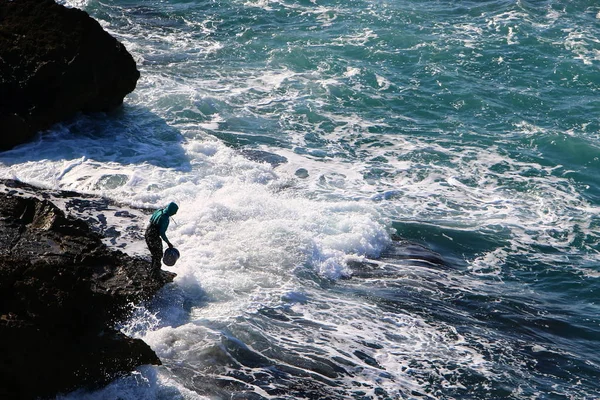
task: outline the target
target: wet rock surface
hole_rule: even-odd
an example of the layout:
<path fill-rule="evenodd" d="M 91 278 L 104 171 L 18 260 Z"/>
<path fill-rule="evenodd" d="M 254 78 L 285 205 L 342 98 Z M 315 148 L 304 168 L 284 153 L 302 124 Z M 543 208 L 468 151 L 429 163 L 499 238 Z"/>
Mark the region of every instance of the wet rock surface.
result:
<path fill-rule="evenodd" d="M 127 337 L 114 328 L 117 323 L 127 318 L 134 305 L 149 299 L 168 282 L 172 281 L 174 274 L 164 271 L 159 277 L 151 275 L 149 258 L 129 255 L 104 243 L 105 238 L 98 233 L 99 228 L 67 214 L 49 200 L 51 192 L 35 188 L 15 181 L 0 181 L 0 352 L 2 359 L 0 366 L 0 398 L 27 398 L 48 397 L 82 387 L 97 387 L 144 364 L 160 364 L 158 357 L 143 341 Z M 104 212 L 109 206 L 107 200 L 81 197 L 71 192 L 52 192 L 63 199 L 74 201 L 82 208 L 87 200 L 90 214 L 99 213 L 103 210 L 94 211 L 91 204 L 104 204 Z M 114 212 L 134 218 L 138 210 L 121 210 Z"/>

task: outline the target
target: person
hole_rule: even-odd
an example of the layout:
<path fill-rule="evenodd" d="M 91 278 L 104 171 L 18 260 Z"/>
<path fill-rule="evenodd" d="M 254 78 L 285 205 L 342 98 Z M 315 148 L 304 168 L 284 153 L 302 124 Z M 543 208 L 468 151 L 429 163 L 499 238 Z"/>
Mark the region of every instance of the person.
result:
<path fill-rule="evenodd" d="M 171 216 L 176 214 L 179 208 L 177 204 L 173 202 L 170 202 L 167 207 L 155 211 L 150 218 L 150 222 L 146 230 L 145 239 L 148 247 L 151 253 L 152 259 L 151 269 L 153 274 L 158 274 L 161 268 L 161 260 L 163 256 L 163 248 L 161 239 L 165 241 L 171 249 L 173 246 L 166 236 L 166 231 L 169 225 L 169 220 Z"/>

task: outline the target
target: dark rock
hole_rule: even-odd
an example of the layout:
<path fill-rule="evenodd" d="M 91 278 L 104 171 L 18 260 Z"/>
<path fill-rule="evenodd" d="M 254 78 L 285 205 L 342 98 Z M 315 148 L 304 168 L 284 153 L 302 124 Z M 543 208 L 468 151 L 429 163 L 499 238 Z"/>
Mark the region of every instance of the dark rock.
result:
<path fill-rule="evenodd" d="M 140 74 L 133 59 L 124 46 L 109 34 L 84 11 L 59 5 L 52 0 L 0 0 L 0 150 L 5 150 L 27 141 L 37 132 L 80 112 L 94 112 L 109 111 L 120 105 L 126 95 L 134 90 Z"/>
<path fill-rule="evenodd" d="M 276 154 L 261 150 L 253 149 L 243 149 L 241 152 L 244 156 L 251 160 L 261 162 L 265 162 L 269 164 L 274 167 L 287 163 L 287 158 Z"/>
<path fill-rule="evenodd" d="M 307 178 L 309 175 L 308 171 L 307 170 L 303 168 L 298 168 L 300 169 L 296 170 L 295 175 L 300 178 L 303 179 Z"/>
<path fill-rule="evenodd" d="M 451 265 L 437 253 L 423 245 L 405 240 L 393 234 L 392 241 L 377 259 L 368 259 L 352 261 L 348 261 L 348 266 L 352 272 L 352 277 L 359 278 L 393 278 L 403 274 L 406 267 L 420 267 L 443 271 L 451 269 Z"/>
<path fill-rule="evenodd" d="M 84 221 L 68 216 L 53 203 L 43 198 L 44 193 L 40 190 L 40 196 L 32 195 L 34 189 L 12 181 L 0 181 L 3 189 L 0 193 L 0 355 L 0 398 L 29 399 L 52 396 L 82 387 L 95 387 L 105 384 L 143 364 L 160 364 L 158 357 L 143 341 L 126 337 L 115 329 L 115 324 L 127 318 L 134 304 L 150 298 L 167 282 L 173 279 L 174 274 L 166 272 L 158 279 L 151 277 L 150 260 L 131 256 L 108 247 L 102 241 L 102 236 L 92 230 Z"/>

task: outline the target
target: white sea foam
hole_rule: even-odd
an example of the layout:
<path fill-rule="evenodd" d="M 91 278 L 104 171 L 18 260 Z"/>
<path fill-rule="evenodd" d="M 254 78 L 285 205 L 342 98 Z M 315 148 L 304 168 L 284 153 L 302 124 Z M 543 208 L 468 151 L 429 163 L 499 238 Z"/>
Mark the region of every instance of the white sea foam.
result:
<path fill-rule="evenodd" d="M 582 61 L 586 65 L 591 65 L 596 61 L 600 60 L 600 52 L 598 52 L 597 48 L 599 41 L 596 37 L 592 37 L 590 33 L 580 28 L 567 28 L 564 30 L 567 34 L 564 41 L 564 46 L 574 54 L 575 58 Z"/>
<path fill-rule="evenodd" d="M 231 353 L 224 342 L 232 340 L 263 357 L 274 357 L 276 353 L 270 354 L 270 348 L 286 348 L 288 353 L 285 359 L 296 369 L 306 364 L 302 359 L 317 363 L 321 360 L 338 363 L 350 373 L 342 387 L 348 389 L 354 386 L 353 382 L 362 382 L 365 390 L 373 392 L 377 387 L 384 390 L 391 396 L 398 396 L 400 392 L 420 392 L 432 372 L 443 387 L 464 388 L 460 375 L 471 371 L 491 378 L 490 365 L 479 352 L 474 349 L 450 326 L 434 326 L 420 318 L 402 312 L 386 313 L 375 305 L 332 296 L 322 291 L 306 288 L 304 293 L 288 292 L 283 296 L 292 319 L 280 325 L 274 324 L 252 336 L 253 325 L 246 322 L 259 317 L 248 313 L 242 319 L 222 306 L 192 312 L 189 320 L 178 324 L 147 329 L 138 336 L 151 345 L 161 359 L 169 363 L 183 363 L 200 375 L 227 377 L 228 369 L 222 366 L 237 362 L 235 352 Z M 166 371 L 159 370 L 161 390 L 168 389 L 170 380 Z M 248 332 L 250 341 L 239 342 L 229 328 L 239 333 Z M 321 378 L 326 379 L 329 374 L 336 374 L 333 370 L 327 372 L 327 364 L 321 364 Z M 239 370 L 249 374 L 264 374 L 260 367 L 253 371 L 240 365 Z M 314 375 L 315 371 L 307 368 L 303 374 Z M 434 359 L 437 366 L 434 373 L 430 364 Z M 275 365 L 282 362 L 275 357 L 272 361 Z M 259 324 L 264 329 L 268 321 Z M 262 391 L 264 397 L 271 398 Z"/>
<path fill-rule="evenodd" d="M 368 44 L 372 40 L 376 39 L 378 36 L 372 29 L 366 29 L 361 32 L 354 34 L 342 36 L 338 38 L 334 39 L 333 43 L 342 46 L 350 45 L 359 46 L 364 46 Z"/>
<path fill-rule="evenodd" d="M 89 4 L 90 0 L 59 0 L 58 3 L 69 7 L 83 9 Z"/>

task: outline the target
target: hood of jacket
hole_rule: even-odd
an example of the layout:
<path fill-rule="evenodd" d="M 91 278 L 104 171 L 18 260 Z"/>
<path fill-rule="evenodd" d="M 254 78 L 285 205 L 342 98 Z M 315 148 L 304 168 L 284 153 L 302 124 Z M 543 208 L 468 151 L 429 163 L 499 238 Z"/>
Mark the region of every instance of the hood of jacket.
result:
<path fill-rule="evenodd" d="M 170 203 L 169 203 L 165 210 L 167 215 L 171 216 L 176 214 L 178 210 L 178 206 L 176 203 L 172 202 Z"/>

